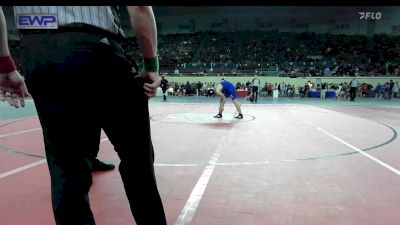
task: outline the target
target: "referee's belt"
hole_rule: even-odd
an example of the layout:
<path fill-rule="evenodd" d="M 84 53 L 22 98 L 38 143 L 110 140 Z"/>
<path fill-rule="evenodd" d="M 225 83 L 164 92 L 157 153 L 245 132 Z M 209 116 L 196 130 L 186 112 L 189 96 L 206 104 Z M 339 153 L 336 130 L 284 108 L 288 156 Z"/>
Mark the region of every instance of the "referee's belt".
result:
<path fill-rule="evenodd" d="M 19 29 L 19 33 L 23 35 L 36 34 L 56 34 L 70 32 L 76 32 L 85 33 L 102 36 L 113 39 L 117 41 L 121 41 L 125 39 L 120 33 L 116 34 L 98 27 L 82 23 L 72 23 L 74 24 L 70 24 L 63 26 L 58 27 L 58 29 Z"/>

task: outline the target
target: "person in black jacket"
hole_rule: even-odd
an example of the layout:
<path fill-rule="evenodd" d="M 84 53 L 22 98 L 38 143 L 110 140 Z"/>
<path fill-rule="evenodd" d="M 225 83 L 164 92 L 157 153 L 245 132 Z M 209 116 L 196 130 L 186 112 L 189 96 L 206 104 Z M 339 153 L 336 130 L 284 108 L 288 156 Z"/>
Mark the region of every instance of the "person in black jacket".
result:
<path fill-rule="evenodd" d="M 164 75 L 162 75 L 161 78 L 162 78 L 161 81 L 160 86 L 162 90 L 163 94 L 163 100 L 166 101 L 167 101 L 167 90 L 169 87 L 169 83 L 167 79 L 166 80 Z"/>

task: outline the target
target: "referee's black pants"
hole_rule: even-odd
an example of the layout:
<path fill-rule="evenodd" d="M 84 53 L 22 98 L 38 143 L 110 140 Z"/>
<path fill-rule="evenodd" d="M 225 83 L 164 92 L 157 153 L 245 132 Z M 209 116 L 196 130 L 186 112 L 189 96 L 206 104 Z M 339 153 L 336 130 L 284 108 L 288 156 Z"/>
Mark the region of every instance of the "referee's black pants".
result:
<path fill-rule="evenodd" d="M 252 86 L 252 98 L 253 98 L 255 102 L 257 102 L 258 94 L 258 86 Z"/>
<path fill-rule="evenodd" d="M 354 101 L 356 97 L 356 95 L 357 87 L 350 87 L 350 92 L 349 90 L 350 94 L 351 101 Z"/>
<path fill-rule="evenodd" d="M 31 34 L 23 36 L 21 53 L 27 87 L 33 98 L 43 131 L 46 155 L 51 178 L 51 190 L 53 211 L 57 225 L 94 225 L 95 221 L 90 207 L 88 194 L 92 181 L 91 170 L 87 159 L 94 147 L 98 147 L 100 128 L 104 130 L 121 160 L 119 169 L 134 218 L 138 225 L 151 225 L 166 224 L 163 206 L 157 188 L 154 167 L 154 155 L 150 131 L 148 104 L 148 99 L 143 92 L 143 81 L 133 77 L 131 73 L 131 66 L 125 57 L 119 44 L 109 39 L 111 45 L 99 42 L 103 36 L 78 32 L 66 32 L 47 34 Z"/>

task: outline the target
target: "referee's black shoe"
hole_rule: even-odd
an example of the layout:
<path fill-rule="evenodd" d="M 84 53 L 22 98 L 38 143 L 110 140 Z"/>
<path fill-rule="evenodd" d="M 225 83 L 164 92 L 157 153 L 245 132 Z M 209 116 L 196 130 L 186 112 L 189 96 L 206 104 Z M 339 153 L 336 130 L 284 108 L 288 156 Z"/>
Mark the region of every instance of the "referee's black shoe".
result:
<path fill-rule="evenodd" d="M 92 172 L 101 171 L 106 171 L 113 170 L 115 167 L 115 165 L 111 164 L 109 164 L 102 162 L 96 158 L 97 159 L 92 160 L 92 164 L 91 169 Z"/>

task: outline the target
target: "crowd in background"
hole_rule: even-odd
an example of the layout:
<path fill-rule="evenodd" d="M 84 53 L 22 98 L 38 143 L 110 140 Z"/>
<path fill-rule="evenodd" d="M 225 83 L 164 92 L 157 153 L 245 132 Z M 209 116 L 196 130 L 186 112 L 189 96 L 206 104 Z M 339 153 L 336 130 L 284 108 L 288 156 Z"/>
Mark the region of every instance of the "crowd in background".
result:
<path fill-rule="evenodd" d="M 178 34 L 161 36 L 159 45 L 160 63 L 166 65 L 173 64 L 173 68 L 182 68 L 184 63 L 195 63 L 234 64 L 236 70 L 245 70 L 253 73 L 258 70 L 278 70 L 281 76 L 289 76 L 295 74 L 308 74 L 312 76 L 379 76 L 386 75 L 399 76 L 400 54 L 400 41 L 398 36 L 390 36 L 383 34 L 377 34 L 371 37 L 360 35 L 340 35 L 328 34 L 277 32 L 249 32 L 210 32 L 190 34 Z M 127 45 L 135 41 L 130 40 Z M 230 68 L 226 72 L 232 72 Z"/>
<path fill-rule="evenodd" d="M 244 71 L 247 75 L 262 74 L 262 70 L 277 71 L 280 76 L 387 76 L 399 76 L 400 66 L 400 36 L 391 36 L 384 34 L 376 34 L 371 37 L 360 35 L 350 35 L 318 34 L 310 32 L 301 33 L 269 31 L 262 32 L 258 31 L 240 31 L 236 32 L 205 32 L 158 35 L 158 49 L 161 72 L 173 74 L 180 71 L 185 71 L 187 63 L 196 63 L 197 67 L 193 70 L 202 75 L 207 74 L 206 68 L 197 66 L 205 64 L 208 70 L 218 64 L 223 65 L 218 71 L 222 73 L 240 74 Z M 135 38 L 130 38 L 122 43 L 125 52 L 140 64 L 142 58 L 138 50 L 138 45 Z M 18 43 L 10 49 L 18 64 Z"/>
<path fill-rule="evenodd" d="M 271 83 L 267 82 L 262 85 L 259 91 L 259 96 L 263 98 L 273 97 L 273 91 L 277 89 L 278 95 L 277 97 L 290 98 L 297 97 L 301 98 L 308 97 L 310 92 L 319 92 L 321 98 L 325 98 L 326 92 L 333 92 L 336 99 L 341 100 L 345 100 L 349 99 L 350 93 L 349 94 L 350 88 L 349 83 L 345 82 L 339 83 L 320 83 L 316 84 L 313 82 L 309 81 L 300 87 L 293 84 L 283 82 L 279 83 Z M 202 96 L 213 97 L 215 96 L 214 89 L 216 82 L 204 82 L 199 81 L 195 82 L 191 82 L 187 81 L 186 83 L 173 82 L 169 82 L 169 86 L 167 90 L 168 95 L 173 96 Z M 357 96 L 362 98 L 391 99 L 400 99 L 399 92 L 399 85 L 397 81 L 388 80 L 382 83 L 379 83 L 375 86 L 365 83 L 358 83 Z M 248 81 L 244 83 L 238 82 L 235 84 L 237 90 L 246 91 L 250 96 L 251 92 L 252 82 Z"/>

